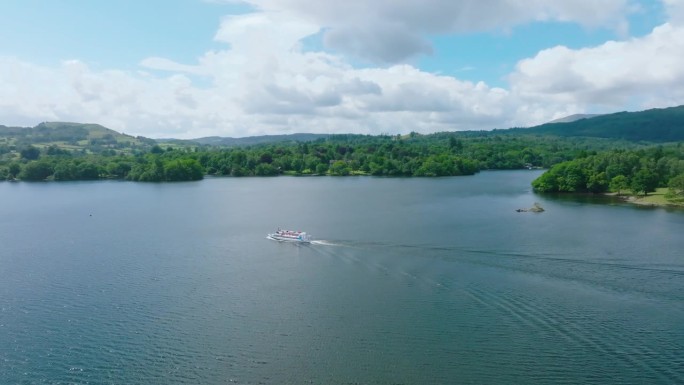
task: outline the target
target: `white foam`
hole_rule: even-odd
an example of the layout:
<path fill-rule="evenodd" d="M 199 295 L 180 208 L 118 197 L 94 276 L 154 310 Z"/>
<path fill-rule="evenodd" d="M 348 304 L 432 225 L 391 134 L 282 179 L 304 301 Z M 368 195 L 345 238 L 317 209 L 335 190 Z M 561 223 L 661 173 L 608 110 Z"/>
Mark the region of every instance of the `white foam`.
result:
<path fill-rule="evenodd" d="M 338 244 L 323 240 L 314 240 L 309 243 L 317 245 L 334 246 L 343 246 L 340 244 Z"/>

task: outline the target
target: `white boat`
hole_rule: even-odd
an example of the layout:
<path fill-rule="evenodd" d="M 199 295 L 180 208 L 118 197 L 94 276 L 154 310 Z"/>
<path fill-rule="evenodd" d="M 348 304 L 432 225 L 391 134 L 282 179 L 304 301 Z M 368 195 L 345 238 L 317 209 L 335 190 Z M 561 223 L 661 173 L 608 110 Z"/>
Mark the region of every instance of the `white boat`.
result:
<path fill-rule="evenodd" d="M 310 235 L 305 232 L 298 231 L 284 230 L 279 229 L 274 233 L 268 234 L 267 238 L 274 240 L 281 241 L 298 242 L 307 243 L 311 242 Z"/>

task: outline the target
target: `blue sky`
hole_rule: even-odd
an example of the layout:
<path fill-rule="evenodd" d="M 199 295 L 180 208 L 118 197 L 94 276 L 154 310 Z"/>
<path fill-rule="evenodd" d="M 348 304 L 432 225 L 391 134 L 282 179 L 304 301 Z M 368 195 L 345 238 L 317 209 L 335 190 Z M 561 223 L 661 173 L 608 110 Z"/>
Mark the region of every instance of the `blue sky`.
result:
<path fill-rule="evenodd" d="M 154 137 L 240 136 L 300 132 L 407 133 L 530 126 L 569 114 L 634 110 L 683 104 L 684 60 L 684 19 L 682 0 L 527 1 L 375 0 L 321 1 L 295 0 L 149 0 L 143 1 L 25 0 L 3 1 L 0 26 L 0 124 L 30 126 L 43 121 L 63 120 L 100 123 L 119 131 Z"/>
<path fill-rule="evenodd" d="M 435 50 L 435 54 L 422 57 L 418 63 L 419 67 L 427 71 L 443 73 L 474 81 L 481 80 L 493 85 L 505 86 L 505 76 L 513 70 L 517 61 L 529 57 L 546 48 L 561 45 L 576 49 L 598 45 L 606 41 L 621 38 L 613 30 L 602 28 L 590 29 L 574 23 L 556 23 L 538 22 L 516 27 L 509 32 L 486 32 L 463 35 L 450 35 L 431 37 Z M 650 32 L 658 23 L 657 15 L 652 14 L 643 18 L 631 18 L 636 22 L 630 23 L 630 36 L 642 36 Z"/>
<path fill-rule="evenodd" d="M 100 1 L 84 0 L 22 0 L 5 2 L 0 13 L 3 41 L 1 46 L 3 55 L 14 55 L 36 63 L 52 65 L 68 59 L 78 59 L 102 67 L 135 68 L 142 59 L 151 56 L 162 56 L 183 62 L 191 62 L 208 50 L 221 46 L 212 40 L 223 15 L 250 11 L 248 6 L 213 3 L 191 0 Z"/>

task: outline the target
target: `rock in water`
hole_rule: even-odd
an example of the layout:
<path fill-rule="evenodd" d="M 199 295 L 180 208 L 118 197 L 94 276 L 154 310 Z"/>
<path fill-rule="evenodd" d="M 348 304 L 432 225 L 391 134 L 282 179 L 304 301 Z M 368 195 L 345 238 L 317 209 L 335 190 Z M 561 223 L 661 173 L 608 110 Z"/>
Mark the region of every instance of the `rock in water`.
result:
<path fill-rule="evenodd" d="M 534 212 L 542 212 L 546 211 L 544 209 L 539 203 L 535 202 L 532 208 L 529 209 L 529 211 Z"/>
<path fill-rule="evenodd" d="M 535 202 L 533 206 L 534 207 L 532 207 L 528 209 L 516 209 L 516 212 L 533 212 L 538 213 L 546 211 L 544 209 L 539 203 Z"/>

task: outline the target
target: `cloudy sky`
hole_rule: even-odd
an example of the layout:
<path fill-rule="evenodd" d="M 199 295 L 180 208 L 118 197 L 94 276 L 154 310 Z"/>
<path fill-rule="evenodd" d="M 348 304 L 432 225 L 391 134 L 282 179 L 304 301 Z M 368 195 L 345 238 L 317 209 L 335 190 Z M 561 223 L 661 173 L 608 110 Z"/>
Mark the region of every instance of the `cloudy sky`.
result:
<path fill-rule="evenodd" d="M 254 135 L 303 132 L 389 134 L 504 128 L 534 125 L 575 113 L 600 113 L 684 105 L 684 0 L 280 0 L 0 0 L 0 125 L 32 126 L 45 120 L 99 123 L 123 133 L 153 137 L 190 138 L 213 135 L 240 137 Z"/>

